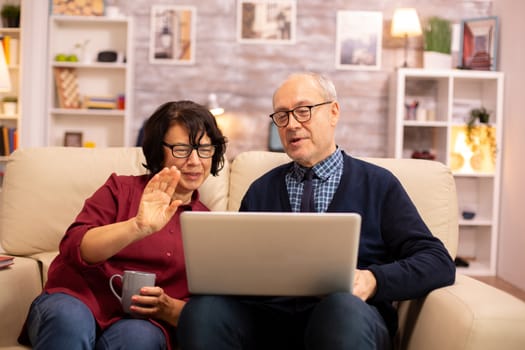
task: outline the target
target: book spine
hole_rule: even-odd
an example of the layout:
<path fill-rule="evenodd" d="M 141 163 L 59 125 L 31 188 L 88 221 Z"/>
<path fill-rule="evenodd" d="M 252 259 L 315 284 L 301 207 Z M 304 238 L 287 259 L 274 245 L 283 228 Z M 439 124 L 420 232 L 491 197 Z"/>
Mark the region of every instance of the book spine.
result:
<path fill-rule="evenodd" d="M 9 142 L 9 154 L 11 154 L 16 149 L 15 142 L 15 138 L 16 128 L 12 127 L 13 128 L 9 128 L 8 132 Z"/>
<path fill-rule="evenodd" d="M 18 130 L 15 128 L 13 135 L 14 143 L 14 149 L 13 151 L 18 149 L 19 143 L 19 137 Z"/>
<path fill-rule="evenodd" d="M 9 136 L 8 129 L 7 127 L 3 127 L 2 129 L 3 145 L 4 151 L 3 155 L 5 156 L 9 155 Z"/>
<path fill-rule="evenodd" d="M 2 156 L 6 155 L 6 150 L 4 146 L 4 132 L 3 132 L 5 128 L 4 126 L 0 126 L 0 156 Z"/>

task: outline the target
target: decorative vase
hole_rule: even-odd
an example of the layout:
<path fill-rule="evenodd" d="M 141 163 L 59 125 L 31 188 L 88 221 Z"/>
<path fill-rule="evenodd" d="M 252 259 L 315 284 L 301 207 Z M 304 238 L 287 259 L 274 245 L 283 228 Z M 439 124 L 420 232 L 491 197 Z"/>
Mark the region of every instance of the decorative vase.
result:
<path fill-rule="evenodd" d="M 20 17 L 2 17 L 2 23 L 4 27 L 11 28 L 18 28 L 20 25 Z"/>
<path fill-rule="evenodd" d="M 440 52 L 427 51 L 423 51 L 423 65 L 425 69 L 448 69 L 452 68 L 452 55 L 448 54 L 438 53 Z"/>

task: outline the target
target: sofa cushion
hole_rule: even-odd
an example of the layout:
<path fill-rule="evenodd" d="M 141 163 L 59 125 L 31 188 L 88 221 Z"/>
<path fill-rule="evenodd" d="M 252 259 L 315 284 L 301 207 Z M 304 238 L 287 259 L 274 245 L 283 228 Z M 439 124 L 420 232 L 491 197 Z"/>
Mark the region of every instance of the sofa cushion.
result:
<path fill-rule="evenodd" d="M 233 161 L 231 165 L 230 178 L 230 188 L 228 210 L 233 211 L 237 211 L 240 207 L 241 200 L 252 182 L 266 172 L 279 165 L 291 161 L 291 160 L 285 153 L 277 152 L 255 151 L 249 151 L 238 154 Z"/>
<path fill-rule="evenodd" d="M 383 167 L 389 170 L 398 178 L 416 206 L 420 214 L 434 236 L 440 238 L 453 258 L 456 254 L 458 242 L 458 210 L 455 182 L 450 169 L 440 162 L 428 160 L 414 159 L 368 158 L 361 158 L 364 160 Z"/>
<path fill-rule="evenodd" d="M 57 250 L 60 239 L 83 205 L 85 199 L 101 186 L 112 172 L 123 175 L 136 175 L 145 173 L 144 158 L 141 148 L 99 148 L 95 149 L 67 147 L 43 147 L 45 148 L 19 149 L 10 156 L 7 164 L 0 207 L 0 244 L 6 252 L 16 255 L 29 255 Z M 226 168 L 216 177 L 210 176 L 202 188 L 202 201 L 213 210 L 225 210 L 227 205 L 229 171 L 227 163 Z"/>

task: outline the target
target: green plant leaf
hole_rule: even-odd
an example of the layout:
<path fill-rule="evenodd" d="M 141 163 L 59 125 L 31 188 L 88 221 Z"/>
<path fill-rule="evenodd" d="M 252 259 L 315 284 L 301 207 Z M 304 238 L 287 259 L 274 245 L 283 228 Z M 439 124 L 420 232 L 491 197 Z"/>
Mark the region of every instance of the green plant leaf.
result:
<path fill-rule="evenodd" d="M 434 17 L 429 18 L 426 25 L 423 30 L 424 40 L 424 50 L 438 52 L 446 54 L 451 54 L 451 42 L 452 34 L 451 25 L 450 21 L 439 17 Z"/>

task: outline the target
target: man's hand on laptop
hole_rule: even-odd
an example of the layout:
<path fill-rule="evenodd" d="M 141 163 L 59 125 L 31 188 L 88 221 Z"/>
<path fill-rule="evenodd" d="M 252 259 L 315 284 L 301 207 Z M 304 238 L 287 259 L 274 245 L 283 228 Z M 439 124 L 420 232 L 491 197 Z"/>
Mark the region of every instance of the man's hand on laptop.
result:
<path fill-rule="evenodd" d="M 370 298 L 375 294 L 377 285 L 376 279 L 373 273 L 368 270 L 364 270 L 356 269 L 354 277 L 353 292 L 354 295 L 360 298 L 364 301 L 368 300 Z"/>

